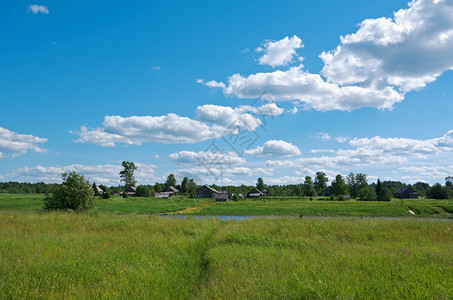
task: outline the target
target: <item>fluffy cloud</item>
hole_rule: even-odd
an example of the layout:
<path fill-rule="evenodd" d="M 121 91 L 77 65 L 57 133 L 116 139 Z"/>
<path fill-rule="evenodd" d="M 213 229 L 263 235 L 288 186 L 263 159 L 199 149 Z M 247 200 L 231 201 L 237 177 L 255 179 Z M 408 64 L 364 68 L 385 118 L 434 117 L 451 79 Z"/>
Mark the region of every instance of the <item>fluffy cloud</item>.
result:
<path fill-rule="evenodd" d="M 248 154 L 264 156 L 279 157 L 289 157 L 298 155 L 302 154 L 298 147 L 290 143 L 280 140 L 269 140 L 262 145 L 264 146 L 259 146 L 255 149 L 245 150 L 244 154 Z"/>
<path fill-rule="evenodd" d="M 34 4 L 35 5 L 30 5 L 28 8 L 28 10 L 32 12 L 32 14 L 39 14 L 37 13 L 49 14 L 49 11 L 47 7 L 42 5 L 38 5 Z"/>
<path fill-rule="evenodd" d="M 145 142 L 153 142 L 166 144 L 185 143 L 196 143 L 202 141 L 221 137 L 228 134 L 238 135 L 240 130 L 255 131 L 258 126 L 263 125 L 260 116 L 276 116 L 284 113 L 284 109 L 279 107 L 274 103 L 268 103 L 261 106 L 242 106 L 235 108 L 225 106 L 211 105 L 204 105 L 197 108 L 196 113 L 198 120 L 194 120 L 171 113 L 165 116 L 133 116 L 129 117 L 113 116 L 104 116 L 103 127 L 92 129 L 82 126 L 78 132 L 70 131 L 70 133 L 80 136 L 75 142 L 84 143 L 89 143 L 107 147 L 112 147 L 119 143 L 134 145 L 140 145 Z"/>
<path fill-rule="evenodd" d="M 85 178 L 91 182 L 96 182 L 97 184 L 112 185 L 116 185 L 120 184 L 119 172 L 120 172 L 122 168 L 120 164 L 116 165 L 109 164 L 99 165 L 86 165 L 72 164 L 74 165 L 60 166 L 44 166 L 26 167 L 15 170 L 12 174 L 7 175 L 6 177 L 16 178 L 15 180 L 30 182 L 61 182 L 61 173 L 74 171 L 84 175 Z M 137 169 L 134 174 L 139 183 L 148 184 L 154 183 L 156 179 L 155 171 L 156 165 L 136 163 Z"/>
<path fill-rule="evenodd" d="M 218 152 L 214 153 L 210 152 L 200 152 L 186 151 L 182 151 L 177 153 L 173 153 L 169 155 L 170 160 L 177 164 L 184 165 L 189 165 L 208 166 L 212 165 L 215 167 L 222 165 L 233 165 L 240 164 L 245 162 L 244 158 L 238 156 L 236 152 Z"/>
<path fill-rule="evenodd" d="M 446 134 L 439 138 L 421 140 L 405 138 L 383 138 L 378 136 L 371 138 L 355 138 L 349 141 L 349 145 L 354 149 L 340 149 L 336 151 L 326 150 L 312 150 L 311 153 L 329 152 L 333 155 L 324 155 L 320 157 L 306 157 L 290 160 L 271 160 L 267 161 L 267 165 L 271 167 L 292 167 L 311 168 L 313 169 L 326 167 L 331 168 L 346 168 L 364 166 L 397 166 L 412 160 L 432 158 L 436 155 L 453 151 L 453 130 L 449 130 Z"/>
<path fill-rule="evenodd" d="M 4 157 L 5 155 L 13 157 L 17 157 L 22 155 L 30 151 L 41 153 L 47 152 L 47 150 L 38 146 L 48 141 L 44 138 L 36 137 L 31 135 L 21 134 L 14 132 L 0 126 L 0 158 Z"/>
<path fill-rule="evenodd" d="M 341 86 L 335 83 L 326 82 L 320 75 L 309 73 L 303 70 L 301 66 L 297 66 L 285 71 L 277 70 L 273 72 L 265 73 L 257 73 L 245 77 L 240 74 L 235 74 L 229 77 L 228 82 L 228 86 L 223 87 L 223 91 L 226 96 L 234 96 L 240 98 L 259 98 L 264 91 L 273 99 L 277 101 L 298 101 L 312 108 L 320 111 L 337 110 L 347 111 L 363 107 L 375 107 L 381 109 L 391 109 L 395 103 L 402 101 L 404 98 L 402 94 L 389 86 L 380 89 L 368 88 L 357 86 Z M 225 84 L 217 83 L 216 86 L 220 87 Z"/>
<path fill-rule="evenodd" d="M 416 0 L 409 3 L 409 8 L 395 12 L 393 18 L 366 19 L 359 24 L 359 30 L 355 33 L 347 35 L 341 38 L 341 45 L 331 52 L 323 52 L 320 56 L 324 63 L 322 74 L 331 82 L 335 82 L 339 84 L 359 84 L 378 88 L 387 85 L 395 86 L 405 92 L 425 87 L 427 83 L 434 81 L 440 74 L 453 68 L 453 5 L 451 1 Z"/>
<path fill-rule="evenodd" d="M 302 65 L 272 72 L 251 74 L 247 76 L 236 74 L 229 77 L 227 83 L 210 81 L 208 86 L 222 89 L 225 95 L 241 98 L 257 98 L 264 92 L 277 101 L 296 101 L 310 108 L 322 111 L 335 110 L 347 111 L 363 107 L 374 107 L 380 109 L 392 109 L 395 104 L 403 100 L 405 93 L 425 87 L 428 83 L 432 82 L 445 71 L 453 69 L 453 1 L 415 0 L 409 3 L 409 8 L 397 11 L 392 18 L 367 19 L 360 23 L 357 32 L 341 37 L 341 44 L 331 51 L 322 52 L 320 56 L 324 64 L 320 74 L 315 74 L 304 71 Z M 266 43 L 264 49 L 258 48 L 266 53 L 260 60 L 260 64 L 268 64 L 273 66 L 286 65 L 292 60 L 296 47 L 302 46 L 295 35 L 293 38 L 285 38 L 280 41 Z"/>
<path fill-rule="evenodd" d="M 286 37 L 278 41 L 271 41 L 267 42 L 263 45 L 264 49 L 260 47 L 255 50 L 258 52 L 264 52 L 264 54 L 259 60 L 260 65 L 268 65 L 274 67 L 279 66 L 283 66 L 289 64 L 293 59 L 293 57 L 297 56 L 296 49 L 303 48 L 304 46 L 301 39 L 295 35 L 292 38 Z"/>

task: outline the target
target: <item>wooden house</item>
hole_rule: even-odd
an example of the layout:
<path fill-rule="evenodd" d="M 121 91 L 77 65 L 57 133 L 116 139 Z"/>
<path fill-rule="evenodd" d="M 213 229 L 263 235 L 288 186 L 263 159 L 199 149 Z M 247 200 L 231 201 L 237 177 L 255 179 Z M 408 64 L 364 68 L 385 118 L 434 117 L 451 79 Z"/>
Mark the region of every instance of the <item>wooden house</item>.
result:
<path fill-rule="evenodd" d="M 412 187 L 405 186 L 407 187 L 401 187 L 396 190 L 393 194 L 395 198 L 406 199 L 418 199 L 419 197 L 419 193 L 411 188 Z"/>
<path fill-rule="evenodd" d="M 226 191 L 219 191 L 207 185 L 205 185 L 198 189 L 197 190 L 197 197 L 200 198 L 211 198 L 215 199 L 216 202 L 227 202 L 228 200 L 228 192 Z"/>
<path fill-rule="evenodd" d="M 264 194 L 263 192 L 256 188 L 255 188 L 247 194 L 247 198 L 259 198 L 265 195 Z M 267 196 L 267 192 L 266 190 L 266 194 Z"/>
<path fill-rule="evenodd" d="M 135 196 L 136 192 L 136 187 L 130 187 L 126 189 L 123 193 L 127 193 L 130 196 Z"/>

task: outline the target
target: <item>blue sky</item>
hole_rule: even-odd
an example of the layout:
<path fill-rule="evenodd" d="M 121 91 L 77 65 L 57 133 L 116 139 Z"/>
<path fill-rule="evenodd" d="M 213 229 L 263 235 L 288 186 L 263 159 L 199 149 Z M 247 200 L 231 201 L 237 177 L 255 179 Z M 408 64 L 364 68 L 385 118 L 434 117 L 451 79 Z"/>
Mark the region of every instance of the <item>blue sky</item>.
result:
<path fill-rule="evenodd" d="M 0 15 L 0 101 L 2 108 L 0 123 L 0 181 L 60 182 L 60 172 L 76 170 L 97 183 L 117 185 L 122 160 L 134 161 L 138 166 L 136 177 L 140 184 L 162 183 L 171 172 L 180 180 L 185 176 L 194 177 L 198 184 L 254 184 L 259 176 L 268 184 L 301 183 L 304 177 L 323 170 L 331 179 L 337 174 L 367 173 L 371 182 L 377 179 L 435 183 L 453 174 L 453 84 L 453 0 L 382 1 L 300 1 L 220 2 L 188 1 L 135 1 L 131 3 L 116 1 L 37 2 L 13 1 L 2 3 Z"/>

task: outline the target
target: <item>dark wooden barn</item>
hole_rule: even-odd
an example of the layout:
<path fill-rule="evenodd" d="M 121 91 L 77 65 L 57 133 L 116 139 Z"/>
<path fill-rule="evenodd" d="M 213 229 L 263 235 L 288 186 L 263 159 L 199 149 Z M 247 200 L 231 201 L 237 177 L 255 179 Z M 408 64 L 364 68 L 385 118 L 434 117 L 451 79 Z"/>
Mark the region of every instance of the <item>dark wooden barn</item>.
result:
<path fill-rule="evenodd" d="M 419 197 L 419 193 L 411 188 L 412 187 L 401 187 L 396 190 L 393 194 L 395 198 L 404 199 L 418 199 Z"/>

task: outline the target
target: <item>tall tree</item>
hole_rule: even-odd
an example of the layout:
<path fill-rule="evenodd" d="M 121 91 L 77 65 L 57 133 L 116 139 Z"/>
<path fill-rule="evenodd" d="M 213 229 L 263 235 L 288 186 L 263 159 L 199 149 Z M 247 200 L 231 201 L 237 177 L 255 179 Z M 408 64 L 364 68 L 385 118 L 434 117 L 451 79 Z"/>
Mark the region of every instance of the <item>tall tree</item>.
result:
<path fill-rule="evenodd" d="M 192 177 L 189 181 L 188 186 L 188 192 L 189 196 L 193 198 L 196 197 L 197 184 L 195 182 L 193 178 Z"/>
<path fill-rule="evenodd" d="M 327 178 L 325 173 L 323 172 L 317 172 L 316 175 L 314 183 L 314 188 L 315 188 L 318 195 L 319 195 L 323 194 L 327 187 L 328 178 Z"/>
<path fill-rule="evenodd" d="M 340 174 L 336 175 L 334 182 L 333 180 L 332 183 L 332 191 L 335 196 L 344 195 L 346 195 L 347 194 L 348 186 L 345 181 L 342 175 Z"/>
<path fill-rule="evenodd" d="M 264 189 L 265 188 L 263 179 L 261 177 L 259 178 L 258 178 L 257 182 L 256 187 L 258 190 L 263 191 Z"/>
<path fill-rule="evenodd" d="M 182 193 L 187 193 L 189 188 L 189 181 L 188 177 L 184 177 L 182 182 L 181 185 Z"/>
<path fill-rule="evenodd" d="M 314 188 L 313 183 L 312 177 L 310 176 L 306 176 L 305 179 L 303 186 L 303 192 L 304 196 L 308 196 L 310 197 L 315 195 L 316 191 Z"/>
<path fill-rule="evenodd" d="M 453 188 L 453 176 L 447 176 L 445 179 L 445 184 L 446 186 L 451 188 L 452 186 Z"/>
<path fill-rule="evenodd" d="M 123 170 L 119 173 L 122 182 L 125 182 L 125 185 L 126 189 L 132 186 L 136 186 L 136 181 L 134 177 L 134 171 L 138 169 L 137 168 L 135 164 L 132 162 L 124 161 L 122 162 Z"/>
<path fill-rule="evenodd" d="M 379 178 L 378 178 L 376 186 L 376 193 L 379 201 L 379 197 L 381 193 L 382 187 L 382 185 Z"/>
<path fill-rule="evenodd" d="M 346 181 L 349 189 L 350 197 L 355 199 L 358 195 L 358 188 L 355 174 L 351 172 L 346 178 Z"/>
<path fill-rule="evenodd" d="M 172 186 L 175 187 L 176 185 L 176 180 L 174 175 L 173 174 L 169 174 L 171 175 L 168 175 L 166 182 L 166 187 Z"/>

